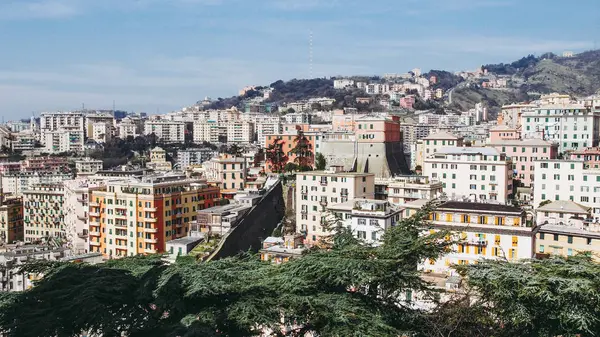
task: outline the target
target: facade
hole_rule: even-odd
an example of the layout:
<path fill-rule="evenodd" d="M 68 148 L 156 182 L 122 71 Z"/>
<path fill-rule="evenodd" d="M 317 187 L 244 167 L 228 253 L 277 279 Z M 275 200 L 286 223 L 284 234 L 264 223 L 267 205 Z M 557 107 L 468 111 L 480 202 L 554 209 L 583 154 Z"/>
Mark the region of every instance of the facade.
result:
<path fill-rule="evenodd" d="M 443 148 L 450 147 L 463 147 L 463 138 L 459 137 L 447 132 L 443 131 L 431 134 L 423 139 L 424 149 L 424 157 L 434 154 L 439 150 Z"/>
<path fill-rule="evenodd" d="M 516 207 L 501 205 L 480 203 L 448 201 L 436 207 L 434 212 L 429 215 L 431 229 L 427 229 L 432 233 L 441 230 L 449 230 L 455 232 L 459 243 L 453 247 L 453 251 L 435 260 L 427 260 L 418 268 L 427 272 L 456 274 L 451 265 L 472 264 L 481 259 L 498 259 L 505 258 L 510 261 L 532 258 L 534 243 L 534 228 L 527 226 L 524 211 Z M 407 210 L 409 214 L 413 214 L 420 206 Z"/>
<path fill-rule="evenodd" d="M 266 135 L 265 148 L 269 148 L 273 144 L 278 141 L 284 145 L 282 149 L 288 157 L 288 163 L 295 163 L 297 158 L 296 154 L 292 152 L 297 144 L 296 133 L 292 134 L 288 134 Z M 312 150 L 313 154 L 309 161 L 309 165 L 314 165 L 314 159 L 318 148 L 320 135 L 316 133 L 304 133 L 304 135 L 308 141 Z M 267 161 L 265 168 L 265 172 L 272 172 L 273 167 L 272 167 L 271 163 Z"/>
<path fill-rule="evenodd" d="M 43 112 L 40 117 L 40 128 L 42 145 L 53 147 L 55 145 L 47 145 L 48 140 L 54 141 L 57 136 L 47 136 L 47 133 L 54 133 L 57 131 L 64 130 L 75 134 L 81 137 L 82 145 L 85 135 L 85 116 L 83 112 Z M 49 153 L 55 153 L 54 151 Z"/>
<path fill-rule="evenodd" d="M 532 185 L 534 177 L 534 161 L 540 159 L 555 159 L 558 155 L 558 144 L 540 139 L 527 139 L 523 140 L 498 140 L 487 145 L 494 148 L 500 152 L 506 154 L 513 164 L 512 168 L 516 179 L 524 186 L 528 187 Z"/>
<path fill-rule="evenodd" d="M 150 151 L 150 161 L 146 165 L 147 168 L 157 171 L 171 171 L 172 167 L 171 162 L 167 161 L 166 156 L 166 151 L 160 147 L 156 147 Z"/>
<path fill-rule="evenodd" d="M 227 136 L 227 130 L 225 126 L 213 120 L 201 120 L 199 121 L 195 121 L 193 125 L 193 139 L 194 143 L 199 144 L 203 142 L 215 143 L 224 142 Z"/>
<path fill-rule="evenodd" d="M 490 128 L 489 132 L 490 136 L 489 142 L 494 143 L 502 141 L 512 140 L 516 140 L 520 139 L 520 132 L 515 128 L 511 128 L 504 125 L 500 125 L 493 128 Z"/>
<path fill-rule="evenodd" d="M 544 105 L 522 113 L 521 120 L 522 127 L 521 134 L 521 139 L 532 138 L 540 138 L 543 133 L 543 139 L 559 143 L 559 152 L 563 152 L 573 150 L 579 150 L 589 147 L 593 147 L 598 145 L 600 129 L 600 112 L 587 107 L 582 104 L 570 103 L 572 104 L 550 105 Z"/>
<path fill-rule="evenodd" d="M 197 224 L 200 231 L 203 232 L 215 233 L 220 235 L 224 235 L 232 229 L 252 207 L 251 205 L 234 203 L 232 204 L 222 205 L 198 210 L 197 220 L 195 224 Z"/>
<path fill-rule="evenodd" d="M 281 134 L 283 131 L 283 125 L 281 122 L 279 116 L 275 120 L 259 121 L 256 122 L 255 127 L 257 136 L 257 140 L 258 144 L 265 144 L 267 136 L 270 135 Z"/>
<path fill-rule="evenodd" d="M 38 138 L 32 129 L 27 129 L 13 134 L 13 140 L 11 143 L 13 151 L 28 151 L 34 149 Z"/>
<path fill-rule="evenodd" d="M 65 210 L 64 207 L 64 189 L 62 184 L 37 184 L 29 187 L 23 194 L 25 231 L 24 236 L 25 242 L 33 242 L 38 241 L 44 238 L 52 238 L 62 240 L 66 239 L 66 231 L 64 223 Z"/>
<path fill-rule="evenodd" d="M 131 118 L 125 117 L 118 125 L 118 134 L 121 139 L 126 139 L 130 137 L 136 138 L 142 134 L 142 127 L 140 126 L 141 122 L 137 122 Z"/>
<path fill-rule="evenodd" d="M 92 133 L 88 133 L 88 137 L 100 143 L 105 143 L 110 140 L 113 136 L 113 126 L 111 121 L 110 123 L 106 122 L 97 122 L 92 124 L 88 126 Z"/>
<path fill-rule="evenodd" d="M 425 160 L 424 167 L 426 174 L 432 182 L 442 182 L 445 194 L 452 199 L 469 199 L 502 203 L 507 203 L 513 194 L 513 183 L 512 162 L 502 153 L 493 148 L 467 147 L 441 148 L 435 154 L 428 156 Z"/>
<path fill-rule="evenodd" d="M 18 172 L 16 173 L 3 174 L 0 178 L 2 182 L 2 189 L 4 193 L 10 193 L 17 196 L 23 195 L 27 189 L 36 184 L 59 184 L 65 180 L 72 179 L 73 177 L 72 173 L 49 172 Z"/>
<path fill-rule="evenodd" d="M 155 134 L 158 139 L 165 143 L 184 143 L 185 139 L 185 123 L 183 122 L 163 120 L 146 120 L 144 127 L 144 134 L 146 135 Z"/>
<path fill-rule="evenodd" d="M 369 244 L 380 244 L 384 231 L 396 225 L 401 220 L 403 210 L 391 204 L 387 201 L 381 200 L 360 199 L 358 200 L 350 200 L 346 202 L 332 205 L 327 208 L 333 214 L 336 220 L 341 222 L 343 226 L 350 229 L 354 236 Z"/>
<path fill-rule="evenodd" d="M 600 168 L 600 147 L 593 147 L 575 151 L 571 151 L 568 155 L 569 155 L 569 159 L 574 160 L 578 160 L 583 161 L 591 168 Z"/>
<path fill-rule="evenodd" d="M 590 220 L 590 208 L 570 201 L 556 201 L 538 208 L 537 213 L 538 224 L 539 228 L 536 234 L 535 251 L 537 255 L 556 255 L 566 257 L 574 256 L 579 253 L 591 252 L 593 260 L 600 261 L 600 226 L 597 221 Z"/>
<path fill-rule="evenodd" d="M 10 198 L 2 198 L 0 205 L 0 243 L 12 243 L 16 241 L 24 241 L 23 200 L 21 197 L 12 197 Z"/>
<path fill-rule="evenodd" d="M 284 116 L 285 122 L 287 124 L 311 124 L 312 120 L 312 115 L 308 113 L 300 112 L 296 112 L 298 113 L 289 113 Z"/>
<path fill-rule="evenodd" d="M 166 252 L 166 241 L 184 237 L 188 235 L 190 221 L 196 220 L 197 210 L 201 207 L 211 207 L 220 200 L 219 187 L 208 186 L 204 181 L 195 179 L 188 179 L 183 175 L 163 175 L 110 181 L 106 182 L 106 189 L 102 191 L 92 191 L 89 203 L 89 237 L 90 251 L 102 253 L 107 258 Z"/>
<path fill-rule="evenodd" d="M 87 158 L 80 160 L 76 160 L 75 163 L 76 171 L 78 175 L 85 175 L 94 174 L 103 169 L 103 162 L 100 160 L 95 160 L 91 158 Z"/>
<path fill-rule="evenodd" d="M 71 152 L 80 153 L 84 152 L 84 148 L 85 134 L 81 127 L 77 126 L 62 126 L 56 130 L 49 131 L 45 131 L 41 134 L 43 135 L 42 140 L 45 146 L 44 151 L 48 153 L 58 153 Z"/>
<path fill-rule="evenodd" d="M 533 197 L 534 207 L 539 206 L 541 202 L 549 200 L 550 201 L 572 201 L 580 204 L 584 206 L 592 208 L 591 215 L 594 219 L 600 220 L 600 170 L 588 166 L 585 162 L 577 160 L 539 160 L 534 163 L 534 177 L 535 187 L 533 190 Z"/>
<path fill-rule="evenodd" d="M 441 197 L 443 192 L 443 183 L 438 181 L 436 182 L 430 181 L 427 176 L 408 175 L 404 176 L 396 176 L 392 178 L 375 180 L 375 189 L 376 199 L 386 200 L 392 204 L 399 205 L 403 205 L 413 201 L 421 199 L 432 200 Z"/>
<path fill-rule="evenodd" d="M 357 199 L 374 199 L 374 175 L 369 173 L 343 172 L 340 167 L 333 167 L 325 171 L 314 171 L 297 173 L 296 178 L 296 227 L 298 232 L 306 236 L 306 241 L 308 245 L 316 244 L 321 238 L 330 234 L 323 226 L 330 213 L 326 207 L 331 204 L 344 203 L 350 200 Z"/>
<path fill-rule="evenodd" d="M 269 261 L 275 264 L 279 264 L 284 263 L 292 259 L 301 257 L 303 252 L 305 249 L 303 245 L 303 237 L 300 235 L 287 235 L 282 238 L 280 237 L 268 237 L 263 241 L 262 248 L 259 252 L 261 256 L 261 261 Z"/>
<path fill-rule="evenodd" d="M 64 190 L 64 199 L 63 203 L 66 246 L 76 254 L 84 254 L 90 252 L 89 245 L 89 206 L 90 194 L 94 191 L 102 191 L 105 185 L 101 182 L 95 182 L 91 180 L 78 178 L 80 179 L 68 180 L 63 182 Z"/>
<path fill-rule="evenodd" d="M 225 125 L 227 131 L 226 135 L 228 143 L 250 143 L 254 141 L 254 123 L 250 122 L 242 121 L 228 121 Z"/>
<path fill-rule="evenodd" d="M 209 148 L 191 148 L 193 149 L 181 150 L 177 152 L 177 163 L 180 169 L 184 169 L 190 166 L 196 165 L 200 165 L 214 157 L 218 152 L 213 150 Z"/>
<path fill-rule="evenodd" d="M 245 188 L 245 184 L 247 179 L 247 163 L 245 158 L 241 157 L 236 157 L 226 154 L 212 159 L 205 163 L 206 171 L 206 176 L 209 181 L 219 182 L 223 193 L 226 194 L 234 193 Z"/>

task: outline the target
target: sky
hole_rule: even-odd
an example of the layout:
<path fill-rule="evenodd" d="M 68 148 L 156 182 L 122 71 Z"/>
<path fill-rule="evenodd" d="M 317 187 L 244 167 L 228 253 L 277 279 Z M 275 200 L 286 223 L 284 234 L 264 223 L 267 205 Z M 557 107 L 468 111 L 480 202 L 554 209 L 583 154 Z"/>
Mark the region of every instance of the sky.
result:
<path fill-rule="evenodd" d="M 26 117 L 45 111 L 87 109 L 111 109 L 114 103 L 117 109 L 138 112 L 161 113 L 180 109 L 208 96 L 213 98 L 233 96 L 246 85 L 267 85 L 279 79 L 307 78 L 311 75 L 309 42 L 312 31 L 313 77 L 326 77 L 340 75 L 376 75 L 406 72 L 414 68 L 456 71 L 474 69 L 483 64 L 513 61 L 529 54 L 570 51 L 578 52 L 595 48 L 600 41 L 600 1 L 594 0 L 402 0 L 0 0 L 0 115 L 6 121 Z"/>

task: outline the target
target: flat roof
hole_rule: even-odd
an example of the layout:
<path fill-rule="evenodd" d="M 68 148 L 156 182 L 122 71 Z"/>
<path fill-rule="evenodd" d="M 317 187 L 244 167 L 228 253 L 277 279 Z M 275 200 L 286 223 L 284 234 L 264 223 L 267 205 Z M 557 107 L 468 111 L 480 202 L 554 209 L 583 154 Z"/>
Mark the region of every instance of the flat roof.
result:
<path fill-rule="evenodd" d="M 205 239 L 203 235 L 200 236 L 189 236 L 171 240 L 167 241 L 166 244 L 187 244 L 199 242 Z"/>
<path fill-rule="evenodd" d="M 482 203 L 470 202 L 452 201 L 448 201 L 435 208 L 438 210 L 455 210 L 478 211 L 496 212 L 507 213 L 511 213 L 520 214 L 524 211 L 522 209 L 512 206 L 497 204 Z"/>

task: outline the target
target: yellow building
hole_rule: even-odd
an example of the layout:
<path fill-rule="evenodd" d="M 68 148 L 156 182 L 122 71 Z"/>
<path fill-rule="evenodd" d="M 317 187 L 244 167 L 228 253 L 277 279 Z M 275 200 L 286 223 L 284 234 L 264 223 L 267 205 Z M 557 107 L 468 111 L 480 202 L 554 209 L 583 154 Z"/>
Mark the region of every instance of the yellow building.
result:
<path fill-rule="evenodd" d="M 454 273 L 451 265 L 476 263 L 479 259 L 489 259 L 506 258 L 510 260 L 526 259 L 532 257 L 534 236 L 532 227 L 528 227 L 524 219 L 524 211 L 519 208 L 503 205 L 468 202 L 448 201 L 436 206 L 429 218 L 430 232 L 433 233 L 439 230 L 447 230 L 455 233 L 455 238 L 460 242 L 453 247 L 453 251 L 436 260 L 426 260 L 419 268 L 427 272 L 442 273 Z M 423 200 L 407 204 L 406 215 L 411 216 L 427 202 Z"/>
<path fill-rule="evenodd" d="M 539 255 L 556 255 L 568 257 L 584 252 L 591 252 L 595 260 L 600 261 L 600 224 L 591 220 L 591 208 L 576 203 L 571 201 L 556 201 L 538 208 L 536 211 L 538 228 L 536 235 L 535 252 Z"/>
<path fill-rule="evenodd" d="M 146 164 L 147 168 L 157 171 L 172 171 L 172 166 L 171 162 L 167 161 L 166 155 L 166 151 L 160 147 L 156 147 L 150 151 L 150 162 Z"/>
<path fill-rule="evenodd" d="M 203 209 L 214 206 L 220 202 L 220 193 L 218 187 L 210 186 L 203 180 L 197 179 L 187 179 L 185 175 L 173 174 L 160 176 L 149 176 L 138 179 L 127 179 L 107 182 L 105 190 L 92 192 L 90 200 L 89 221 L 90 252 L 100 252 L 107 258 L 165 252 L 167 241 L 187 236 L 189 229 L 189 223 L 197 218 L 197 211 Z"/>
<path fill-rule="evenodd" d="M 15 241 L 24 241 L 23 203 L 22 198 L 17 197 L 15 198 L 7 198 L 3 200 L 0 205 L 0 242 L 7 243 L 11 243 Z"/>

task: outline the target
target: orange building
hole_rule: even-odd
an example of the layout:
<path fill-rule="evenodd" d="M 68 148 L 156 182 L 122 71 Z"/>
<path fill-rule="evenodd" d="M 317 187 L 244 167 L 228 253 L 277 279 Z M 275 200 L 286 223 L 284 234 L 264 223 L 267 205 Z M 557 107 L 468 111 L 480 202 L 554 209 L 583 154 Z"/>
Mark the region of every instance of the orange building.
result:
<path fill-rule="evenodd" d="M 212 207 L 220 202 L 220 187 L 209 186 L 204 180 L 194 179 L 187 179 L 185 175 L 145 176 L 139 179 L 126 179 L 107 182 L 105 190 L 92 192 L 90 199 L 89 222 L 90 252 L 100 252 L 107 258 L 166 252 L 166 241 L 188 236 L 189 222 L 196 220 L 198 210 Z"/>
<path fill-rule="evenodd" d="M 265 141 L 265 148 L 269 148 L 270 145 L 274 144 L 277 139 L 280 139 L 280 142 L 283 143 L 283 150 L 288 157 L 288 163 L 296 163 L 296 155 L 292 151 L 295 147 L 297 143 L 296 140 L 297 134 L 278 134 L 274 135 L 270 135 L 266 136 Z M 319 149 L 321 137 L 321 133 L 315 133 L 311 132 L 309 133 L 305 132 L 304 135 L 307 139 L 311 146 L 313 155 L 310 161 L 310 165 L 313 166 L 314 164 L 314 159 L 316 152 L 319 152 Z M 265 172 L 272 172 L 272 165 L 267 161 L 265 169 Z"/>

